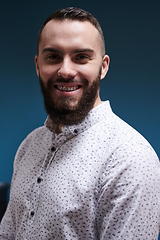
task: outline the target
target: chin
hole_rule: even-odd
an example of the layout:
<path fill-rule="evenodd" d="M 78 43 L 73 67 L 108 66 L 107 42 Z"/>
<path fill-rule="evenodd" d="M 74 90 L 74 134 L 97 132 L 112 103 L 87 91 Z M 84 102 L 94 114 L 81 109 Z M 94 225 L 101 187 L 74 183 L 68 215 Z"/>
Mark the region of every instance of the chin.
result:
<path fill-rule="evenodd" d="M 61 110 L 65 109 L 63 110 L 73 111 L 77 109 L 79 105 L 80 100 L 71 98 L 66 98 L 62 99 L 56 103 L 54 103 L 54 107 L 55 105 L 57 109 L 63 109 Z"/>

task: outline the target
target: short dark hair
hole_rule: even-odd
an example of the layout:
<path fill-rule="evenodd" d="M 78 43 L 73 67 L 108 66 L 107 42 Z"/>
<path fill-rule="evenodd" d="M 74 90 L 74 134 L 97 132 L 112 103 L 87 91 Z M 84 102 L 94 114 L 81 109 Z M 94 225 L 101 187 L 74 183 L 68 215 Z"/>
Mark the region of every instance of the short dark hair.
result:
<path fill-rule="evenodd" d="M 103 32 L 99 23 L 96 18 L 92 16 L 89 12 L 85 11 L 85 10 L 74 7 L 68 7 L 66 8 L 65 8 L 58 10 L 52 14 L 45 20 L 40 29 L 37 40 L 37 55 L 39 52 L 39 46 L 41 39 L 41 35 L 42 31 L 47 23 L 51 20 L 53 19 L 57 20 L 62 21 L 66 19 L 82 21 L 87 21 L 91 23 L 98 31 L 100 34 L 101 39 L 102 55 L 103 57 L 105 54 L 105 44 Z"/>

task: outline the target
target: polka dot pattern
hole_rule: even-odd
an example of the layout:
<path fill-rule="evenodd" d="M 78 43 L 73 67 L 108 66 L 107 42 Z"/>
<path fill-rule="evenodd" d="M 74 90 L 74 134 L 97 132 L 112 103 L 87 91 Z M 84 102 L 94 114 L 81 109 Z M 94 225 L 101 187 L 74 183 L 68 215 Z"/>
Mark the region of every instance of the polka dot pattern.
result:
<path fill-rule="evenodd" d="M 158 235 L 160 223 L 160 164 L 157 156 L 148 142 L 136 131 L 113 113 L 111 109 L 108 101 L 101 104 L 92 110 L 81 124 L 72 126 L 66 126 L 62 128 L 62 133 L 55 135 L 55 126 L 48 116 L 44 126 L 37 129 L 30 133 L 20 146 L 17 152 L 14 163 L 14 171 L 12 181 L 10 199 L 8 207 L 5 215 L 0 226 L 0 239 L 33 240 L 50 240 L 54 239 L 59 240 L 80 240 L 99 239 L 104 240 L 115 239 L 130 240 L 134 239 L 154 240 L 158 239 Z"/>

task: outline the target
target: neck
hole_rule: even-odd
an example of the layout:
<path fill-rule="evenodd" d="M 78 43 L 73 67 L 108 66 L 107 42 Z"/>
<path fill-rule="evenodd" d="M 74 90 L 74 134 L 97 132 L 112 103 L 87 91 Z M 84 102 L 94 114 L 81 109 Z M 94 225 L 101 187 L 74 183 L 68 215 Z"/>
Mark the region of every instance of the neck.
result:
<path fill-rule="evenodd" d="M 102 102 L 99 95 L 98 96 L 94 104 L 92 109 L 101 104 Z"/>
<path fill-rule="evenodd" d="M 56 134 L 60 134 L 62 131 L 62 129 L 63 125 L 57 125 L 55 131 Z"/>

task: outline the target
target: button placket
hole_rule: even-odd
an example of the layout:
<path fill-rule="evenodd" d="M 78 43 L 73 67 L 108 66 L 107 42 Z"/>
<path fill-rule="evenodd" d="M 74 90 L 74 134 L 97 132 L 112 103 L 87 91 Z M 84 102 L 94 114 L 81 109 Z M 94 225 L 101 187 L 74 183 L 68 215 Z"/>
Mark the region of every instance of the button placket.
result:
<path fill-rule="evenodd" d="M 43 179 L 41 176 L 41 174 L 34 180 L 34 184 L 33 193 L 32 192 L 33 196 L 31 203 L 30 201 L 29 217 L 29 224 L 32 224 L 32 222 L 34 219 L 35 215 L 35 211 L 37 211 L 38 203 L 40 195 L 40 187 L 41 189 L 40 184 L 42 183 Z"/>

